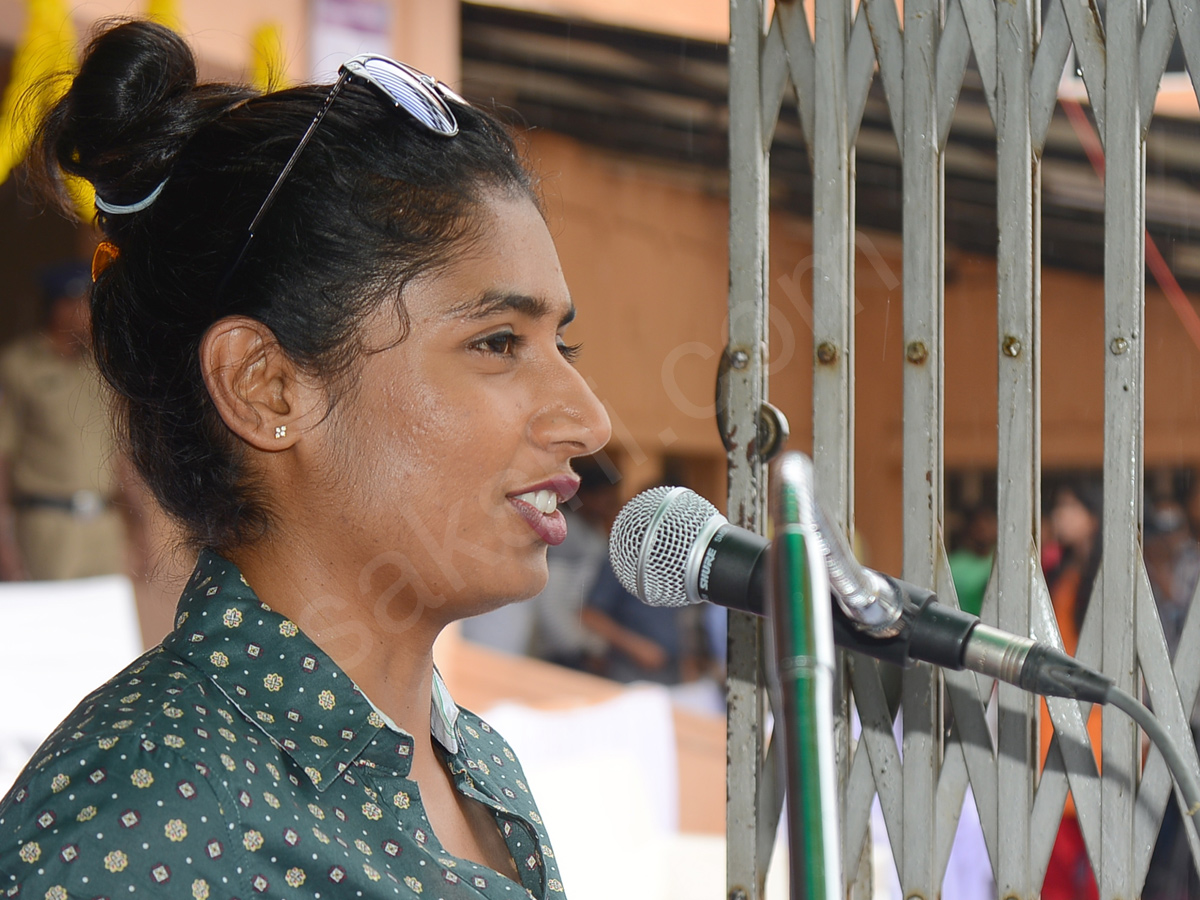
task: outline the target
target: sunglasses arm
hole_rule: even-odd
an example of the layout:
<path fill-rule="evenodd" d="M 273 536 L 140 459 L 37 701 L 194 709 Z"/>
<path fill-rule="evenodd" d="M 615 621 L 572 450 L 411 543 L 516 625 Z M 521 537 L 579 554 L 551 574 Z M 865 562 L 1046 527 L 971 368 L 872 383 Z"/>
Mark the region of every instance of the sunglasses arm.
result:
<path fill-rule="evenodd" d="M 250 224 L 246 241 L 247 245 L 262 218 L 271 208 L 278 192 L 309 142 L 338 94 L 349 77 L 349 72 L 342 71 L 337 82 L 333 86 L 286 164 L 279 175 L 259 210 Z M 236 262 L 232 268 L 238 267 Z M 240 262 L 241 253 L 237 261 Z"/>

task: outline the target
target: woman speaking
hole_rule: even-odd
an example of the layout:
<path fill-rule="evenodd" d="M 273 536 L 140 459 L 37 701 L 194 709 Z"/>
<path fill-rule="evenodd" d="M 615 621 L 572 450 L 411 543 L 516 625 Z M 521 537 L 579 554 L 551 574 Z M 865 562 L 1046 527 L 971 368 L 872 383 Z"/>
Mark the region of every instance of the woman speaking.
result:
<path fill-rule="evenodd" d="M 504 127 L 433 79 L 383 56 L 358 57 L 343 65 L 336 83 L 261 94 L 227 84 L 198 84 L 192 51 L 169 29 L 136 20 L 112 27 L 93 40 L 71 88 L 44 121 L 36 148 L 46 184 L 61 196 L 61 172 L 92 182 L 103 240 L 93 261 L 93 341 L 98 366 L 113 389 L 127 451 L 162 506 L 183 525 L 200 555 L 167 639 L 87 698 L 39 750 L 0 806 L 0 893 L 28 898 L 157 896 L 219 898 L 256 896 L 503 898 L 563 895 L 546 830 L 513 752 L 488 725 L 453 702 L 432 664 L 432 644 L 445 624 L 536 593 L 546 581 L 545 548 L 566 536 L 560 505 L 577 489 L 570 458 L 597 451 L 610 434 L 605 411 L 574 368 L 564 332 L 575 313 L 532 183 Z"/>

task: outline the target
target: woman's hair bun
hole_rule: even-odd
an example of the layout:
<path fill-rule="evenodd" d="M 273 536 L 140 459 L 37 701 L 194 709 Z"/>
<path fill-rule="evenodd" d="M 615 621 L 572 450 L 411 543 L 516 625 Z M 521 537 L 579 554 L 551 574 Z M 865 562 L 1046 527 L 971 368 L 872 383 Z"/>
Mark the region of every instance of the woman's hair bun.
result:
<path fill-rule="evenodd" d="M 130 203 L 141 199 L 168 175 L 174 158 L 200 126 L 213 117 L 213 105 L 197 91 L 197 70 L 194 55 L 184 40 L 171 29 L 147 20 L 128 21 L 102 31 L 87 46 L 80 70 L 66 95 L 42 125 L 40 161 L 48 175 L 58 168 L 91 181 L 99 195 L 110 203 Z"/>

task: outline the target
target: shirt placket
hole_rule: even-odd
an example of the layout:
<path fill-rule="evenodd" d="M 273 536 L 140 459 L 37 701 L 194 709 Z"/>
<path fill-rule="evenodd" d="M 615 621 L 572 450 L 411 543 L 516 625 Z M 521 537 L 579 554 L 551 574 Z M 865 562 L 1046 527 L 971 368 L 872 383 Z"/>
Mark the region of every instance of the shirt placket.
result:
<path fill-rule="evenodd" d="M 462 794 L 485 805 L 492 810 L 508 849 L 518 870 L 522 885 L 533 897 L 540 898 L 544 896 L 546 885 L 546 874 L 539 836 L 534 826 L 516 813 L 505 803 L 486 791 L 458 756 L 450 758 L 451 771 L 456 789 Z"/>
<path fill-rule="evenodd" d="M 510 879 L 472 861 L 455 857 L 441 844 L 429 823 L 424 811 L 418 783 L 378 765 L 361 767 L 356 763 L 354 770 L 364 787 L 380 797 L 380 806 L 390 807 L 396 830 L 395 849 L 388 854 L 401 861 L 402 875 L 419 872 L 426 877 L 435 872 L 449 884 L 440 886 L 447 900 L 482 900 L 499 896 L 493 890 L 500 880 L 511 884 Z M 419 853 L 427 865 L 422 866 L 409 855 L 405 864 L 405 855 Z"/>

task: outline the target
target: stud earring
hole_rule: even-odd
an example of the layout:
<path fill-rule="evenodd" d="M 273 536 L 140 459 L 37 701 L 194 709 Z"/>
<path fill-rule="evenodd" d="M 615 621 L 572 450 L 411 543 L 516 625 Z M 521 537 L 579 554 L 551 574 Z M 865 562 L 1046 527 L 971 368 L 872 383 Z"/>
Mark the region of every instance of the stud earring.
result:
<path fill-rule="evenodd" d="M 275 435 L 276 439 L 285 438 L 287 431 L 287 425 L 282 425 L 275 428 Z"/>

